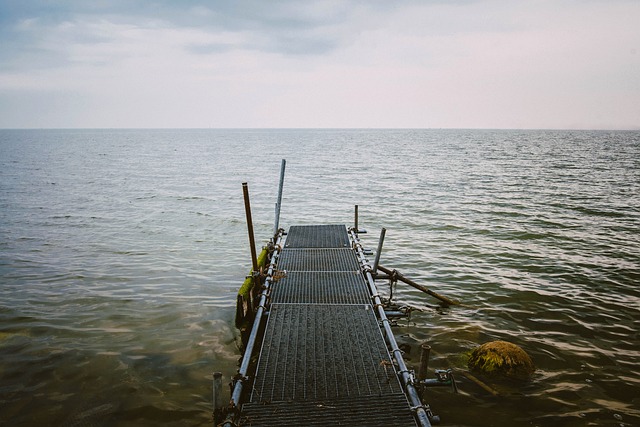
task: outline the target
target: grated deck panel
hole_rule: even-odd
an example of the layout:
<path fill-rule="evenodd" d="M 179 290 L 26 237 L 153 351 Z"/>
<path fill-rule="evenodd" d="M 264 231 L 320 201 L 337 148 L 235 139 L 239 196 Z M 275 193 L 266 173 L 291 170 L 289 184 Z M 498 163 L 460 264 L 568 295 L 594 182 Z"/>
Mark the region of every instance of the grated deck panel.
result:
<path fill-rule="evenodd" d="M 289 271 L 315 271 L 320 272 L 343 271 L 359 271 L 359 266 L 355 253 L 350 249 L 284 249 L 281 254 L 278 263 L 278 269 Z"/>
<path fill-rule="evenodd" d="M 286 277 L 279 280 L 272 285 L 271 299 L 273 303 L 323 304 L 370 304 L 370 293 L 361 273 L 357 271 L 349 272 L 305 272 L 293 271 L 287 273 Z"/>
<path fill-rule="evenodd" d="M 251 399 L 252 402 L 295 401 L 334 398 L 344 398 L 352 396 L 378 396 L 402 392 L 376 318 L 370 305 L 323 305 L 273 304 L 271 308 Z"/>
<path fill-rule="evenodd" d="M 371 396 L 351 398 L 347 400 L 322 400 L 303 402 L 272 402 L 268 404 L 244 404 L 243 409 L 243 424 L 252 427 L 281 426 L 285 427 L 312 426 L 341 426 L 384 427 L 415 427 L 416 425 L 405 396 L 400 393 L 378 397 Z"/>
<path fill-rule="evenodd" d="M 312 225 L 308 226 L 294 226 L 290 227 L 285 244 L 285 248 L 350 248 L 350 243 L 345 225 Z"/>

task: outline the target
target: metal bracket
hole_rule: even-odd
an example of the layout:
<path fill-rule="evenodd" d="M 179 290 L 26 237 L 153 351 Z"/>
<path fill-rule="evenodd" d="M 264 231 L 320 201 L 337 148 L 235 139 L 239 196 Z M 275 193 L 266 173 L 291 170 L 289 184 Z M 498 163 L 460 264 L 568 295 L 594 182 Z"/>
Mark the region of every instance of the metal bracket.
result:
<path fill-rule="evenodd" d="M 448 369 L 444 370 L 435 370 L 436 378 L 434 379 L 427 379 L 422 381 L 423 386 L 428 387 L 451 386 L 452 392 L 457 394 L 458 390 L 454 375 L 452 369 Z"/>

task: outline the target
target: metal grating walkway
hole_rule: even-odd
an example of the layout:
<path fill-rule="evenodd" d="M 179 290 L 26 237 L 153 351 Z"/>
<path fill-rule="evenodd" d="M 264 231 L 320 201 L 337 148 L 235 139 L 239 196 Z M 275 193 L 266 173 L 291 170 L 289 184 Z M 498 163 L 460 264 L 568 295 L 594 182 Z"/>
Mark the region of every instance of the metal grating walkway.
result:
<path fill-rule="evenodd" d="M 286 276 L 278 281 L 273 287 L 271 297 L 272 303 L 319 304 L 370 304 L 370 294 L 366 284 L 360 272 L 354 271 L 335 272 L 289 271 Z"/>
<path fill-rule="evenodd" d="M 381 337 L 377 321 L 372 314 L 370 305 L 325 305 L 273 304 L 266 333 L 271 338 L 263 344 L 258 370 L 262 374 L 255 380 L 252 401 L 257 402 L 314 400 L 355 396 L 378 396 L 402 392 L 396 377 L 387 348 Z"/>
<path fill-rule="evenodd" d="M 362 273 L 356 256 L 350 245 L 346 226 L 292 226 L 277 264 L 278 270 L 286 270 L 286 275 L 272 284 L 269 316 L 266 324 L 252 391 L 248 402 L 243 405 L 241 423 L 247 426 L 347 425 L 352 426 L 416 426 L 412 413 L 399 381 L 370 300 L 370 292 Z"/>
<path fill-rule="evenodd" d="M 399 411 L 398 408 L 406 407 L 407 403 L 405 395 L 396 393 L 392 395 L 355 397 L 347 399 L 310 401 L 304 402 L 273 402 L 266 404 L 245 404 L 243 408 L 242 425 L 256 427 L 281 426 L 285 427 L 314 426 L 358 426 L 377 427 L 416 426 L 409 411 Z"/>
<path fill-rule="evenodd" d="M 285 243 L 285 248 L 346 248 L 350 247 L 350 242 L 344 225 L 312 225 L 308 226 L 291 226 L 287 239 Z"/>
<path fill-rule="evenodd" d="M 278 269 L 288 271 L 312 271 L 323 272 L 346 271 L 359 271 L 359 265 L 353 250 L 349 249 L 283 249 L 282 253 L 278 262 Z"/>

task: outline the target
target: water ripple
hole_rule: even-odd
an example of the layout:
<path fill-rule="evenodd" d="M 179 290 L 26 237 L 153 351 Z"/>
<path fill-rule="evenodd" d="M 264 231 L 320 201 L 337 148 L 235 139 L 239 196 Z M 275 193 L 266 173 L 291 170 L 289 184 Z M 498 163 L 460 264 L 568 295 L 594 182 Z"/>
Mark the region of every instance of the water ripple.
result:
<path fill-rule="evenodd" d="M 170 130 L 0 131 L 0 400 L 3 406 L 0 423 L 14 425 L 82 425 L 86 423 L 113 425 L 199 425 L 209 423 L 211 371 L 220 370 L 229 375 L 237 370 L 237 333 L 233 325 L 235 294 L 250 266 L 240 183 L 249 181 L 258 245 L 271 235 L 280 158 L 288 158 L 281 224 L 352 223 L 353 205 L 358 203 L 365 244 L 375 249 L 380 227 L 388 228 L 381 263 L 465 304 L 461 307 L 443 308 L 415 289 L 398 286 L 394 299 L 419 309 L 396 330 L 411 365 L 417 364 L 419 344 L 426 340 L 433 346 L 432 367 L 464 369 L 464 353 L 482 342 L 505 338 L 529 351 L 538 369 L 531 383 L 507 390 L 499 400 L 464 385 L 461 396 L 430 390 L 431 403 L 447 425 L 639 425 L 638 395 L 640 351 L 640 132 L 417 130 L 254 130 L 248 131 Z"/>

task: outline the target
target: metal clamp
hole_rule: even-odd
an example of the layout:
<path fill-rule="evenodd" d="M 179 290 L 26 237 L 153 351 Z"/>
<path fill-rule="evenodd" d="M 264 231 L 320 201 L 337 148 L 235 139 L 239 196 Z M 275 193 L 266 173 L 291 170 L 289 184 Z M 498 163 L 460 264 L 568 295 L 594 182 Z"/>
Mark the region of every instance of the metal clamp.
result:
<path fill-rule="evenodd" d="M 452 369 L 445 370 L 435 370 L 436 378 L 434 379 L 427 379 L 422 381 L 422 384 L 426 387 L 451 386 L 452 392 L 457 394 L 458 390 L 454 375 Z"/>
<path fill-rule="evenodd" d="M 423 404 L 421 405 L 409 407 L 412 412 L 416 412 L 420 409 L 424 410 L 429 420 L 432 424 L 438 424 L 440 421 L 440 417 L 436 415 L 434 415 L 429 405 L 427 404 Z"/>

